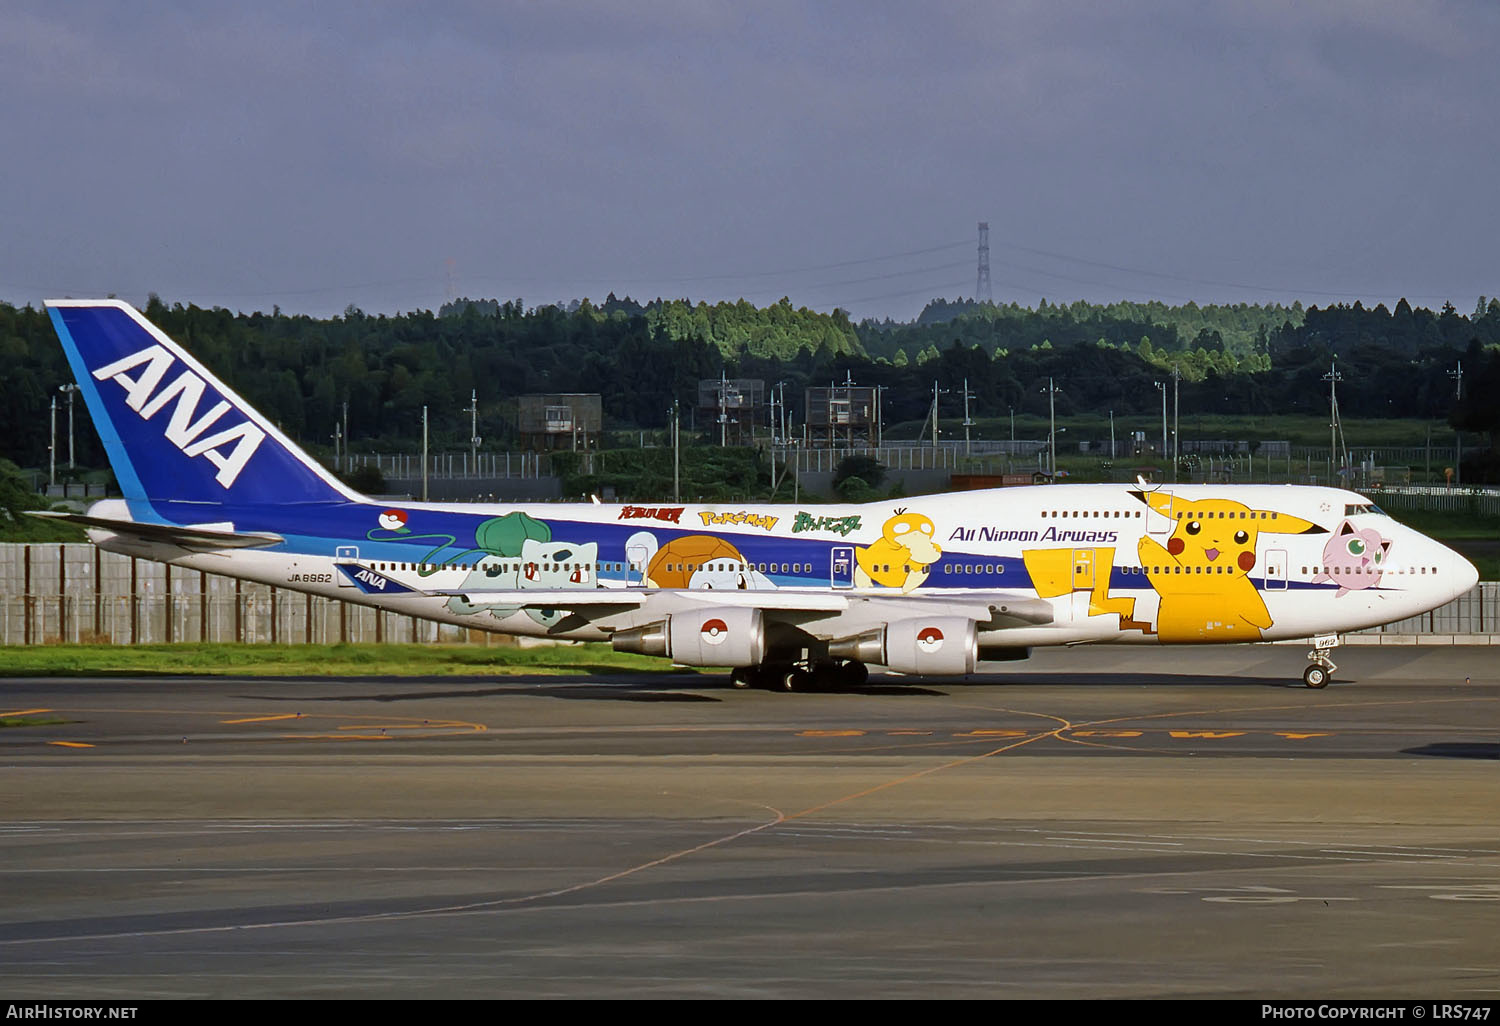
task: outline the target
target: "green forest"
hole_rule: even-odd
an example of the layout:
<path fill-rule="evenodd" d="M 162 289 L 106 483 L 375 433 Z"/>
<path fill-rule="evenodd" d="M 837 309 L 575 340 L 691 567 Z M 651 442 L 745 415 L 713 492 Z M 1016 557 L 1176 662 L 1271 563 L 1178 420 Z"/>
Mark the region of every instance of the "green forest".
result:
<path fill-rule="evenodd" d="M 1182 414 L 1327 415 L 1326 373 L 1337 360 L 1341 412 L 1347 417 L 1447 420 L 1463 431 L 1488 434 L 1492 451 L 1463 476 L 1468 481 L 1500 479 L 1493 445 L 1500 425 L 1500 300 L 1481 297 L 1471 313 L 1397 306 L 1168 305 L 1151 303 L 1001 305 L 934 299 L 915 322 L 852 322 L 844 312 L 822 313 L 791 305 L 618 299 L 612 294 L 601 302 L 526 307 L 522 300 L 458 300 L 433 311 L 371 316 L 353 307 L 333 318 L 201 308 L 150 297 L 143 312 L 296 440 L 326 451 L 346 403 L 351 444 L 356 451 L 410 451 L 419 444 L 421 407 L 428 406 L 435 447 L 468 447 L 470 390 L 478 397 L 479 432 L 489 450 L 514 446 L 516 396 L 541 392 L 600 392 L 608 431 L 660 430 L 675 399 L 691 407 L 699 380 L 721 374 L 783 383 L 796 421 L 804 387 L 846 381 L 883 386 L 885 423 L 922 420 L 935 383 L 957 395 L 968 380 L 974 417 L 1047 414 L 1046 379 L 1058 383 L 1057 414 L 1149 414 L 1160 407 L 1156 382 L 1179 371 Z M 50 403 L 70 376 L 45 310 L 0 304 L 0 349 L 8 368 L 0 389 L 0 453 L 21 466 L 46 466 Z M 77 435 L 80 464 L 103 466 L 100 446 L 81 408 Z M 1455 372 L 1462 364 L 1464 396 L 1456 401 Z"/>

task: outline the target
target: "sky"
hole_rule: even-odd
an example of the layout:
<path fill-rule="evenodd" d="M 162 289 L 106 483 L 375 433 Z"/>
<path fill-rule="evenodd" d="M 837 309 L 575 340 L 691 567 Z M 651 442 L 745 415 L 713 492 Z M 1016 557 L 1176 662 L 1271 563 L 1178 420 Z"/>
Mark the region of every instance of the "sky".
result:
<path fill-rule="evenodd" d="M 455 295 L 543 303 L 618 295 L 775 303 L 911 321 L 929 299 L 976 295 L 978 221 L 989 222 L 992 296 L 997 301 L 1378 302 L 1473 309 L 1479 296 L 1500 293 L 1497 190 L 1500 6 L 1486 0 L 1232 0 L 829 2 L 310 2 L 0 2 L 0 301 L 105 296 L 329 316 L 354 305 L 371 314 L 436 308 Z"/>

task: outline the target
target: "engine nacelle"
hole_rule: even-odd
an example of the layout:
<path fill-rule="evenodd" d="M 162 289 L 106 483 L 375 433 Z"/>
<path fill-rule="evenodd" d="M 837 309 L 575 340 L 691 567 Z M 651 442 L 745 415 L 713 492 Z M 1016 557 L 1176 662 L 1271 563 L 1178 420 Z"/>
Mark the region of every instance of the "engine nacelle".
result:
<path fill-rule="evenodd" d="M 966 618 L 938 616 L 892 622 L 883 627 L 829 643 L 829 656 L 888 666 L 897 672 L 914 675 L 950 676 L 974 673 L 978 655 L 976 622 Z"/>
<path fill-rule="evenodd" d="M 977 624 L 971 619 L 956 617 L 931 617 L 889 623 L 886 629 L 886 665 L 898 672 L 917 675 L 962 675 L 974 672 L 977 660 Z"/>
<path fill-rule="evenodd" d="M 688 613 L 677 613 L 654 623 L 618 631 L 610 639 L 615 650 L 665 656 L 682 665 L 740 667 L 758 665 L 765 657 L 766 647 L 762 610 L 744 607 L 712 607 Z"/>

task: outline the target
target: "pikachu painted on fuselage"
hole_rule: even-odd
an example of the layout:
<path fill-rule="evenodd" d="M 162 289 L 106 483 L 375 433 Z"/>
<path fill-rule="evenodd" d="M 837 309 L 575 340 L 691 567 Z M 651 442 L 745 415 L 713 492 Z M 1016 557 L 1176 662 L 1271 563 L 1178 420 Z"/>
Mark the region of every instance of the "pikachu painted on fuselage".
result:
<path fill-rule="evenodd" d="M 1147 535 L 1138 544 L 1139 560 L 1151 585 L 1160 597 L 1156 631 L 1161 642 L 1256 642 L 1273 621 L 1251 575 L 1258 562 L 1257 545 L 1261 533 L 1292 534 L 1326 533 L 1326 529 L 1297 517 L 1272 511 L 1254 510 L 1239 502 L 1221 499 L 1190 500 L 1167 494 L 1136 491 L 1135 495 L 1155 512 L 1173 520 L 1174 528 L 1165 547 Z"/>

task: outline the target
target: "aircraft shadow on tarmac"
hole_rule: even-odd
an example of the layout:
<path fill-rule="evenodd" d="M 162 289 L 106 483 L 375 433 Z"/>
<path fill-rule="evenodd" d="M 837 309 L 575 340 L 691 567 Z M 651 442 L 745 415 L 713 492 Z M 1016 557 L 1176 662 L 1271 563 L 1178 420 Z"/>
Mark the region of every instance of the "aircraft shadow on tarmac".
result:
<path fill-rule="evenodd" d="M 614 674 L 609 682 L 586 681 L 568 682 L 554 678 L 514 676 L 497 686 L 493 678 L 417 677 L 345 678 L 348 690 L 282 695 L 246 694 L 240 697 L 264 702 L 369 702 L 390 703 L 432 700 L 542 697 L 578 701 L 594 700 L 651 703 L 685 703 L 722 702 L 727 687 L 720 679 L 704 677 Z M 970 686 L 1026 686 L 1065 689 L 1084 687 L 1212 687 L 1302 688 L 1301 682 L 1281 677 L 1228 677 L 1170 673 L 1104 674 L 1043 673 L 1039 674 L 976 675 L 963 680 L 946 681 L 944 690 L 918 684 L 876 679 L 858 687 L 837 690 L 831 694 L 885 698 L 950 697 Z M 284 682 L 329 683 L 325 678 L 277 678 Z M 422 690 L 414 685 L 448 684 L 443 690 Z M 462 687 L 464 679 L 474 680 L 475 687 Z M 370 690 L 376 686 L 386 686 L 389 690 Z"/>
<path fill-rule="evenodd" d="M 1431 756 L 1448 758 L 1500 760 L 1500 743 L 1464 742 L 1438 742 L 1402 750 L 1404 754 Z"/>
<path fill-rule="evenodd" d="M 720 698 L 690 690 L 663 689 L 660 683 L 623 683 L 619 685 L 591 683 L 566 684 L 549 677 L 546 684 L 537 684 L 537 678 L 516 677 L 508 680 L 506 686 L 492 686 L 438 690 L 407 690 L 369 691 L 362 687 L 339 693 L 283 695 L 243 695 L 238 697 L 265 702 L 370 702 L 389 703 L 443 699 L 514 698 L 535 697 L 643 702 L 721 702 Z M 405 678 L 347 679 L 350 685 L 441 683 L 455 684 L 453 677 L 440 678 Z"/>
<path fill-rule="evenodd" d="M 1205 674 L 1163 673 L 1035 673 L 1037 674 L 989 675 L 968 678 L 966 684 L 1053 687 L 1133 687 L 1142 686 L 1165 687 L 1199 686 L 1297 688 L 1306 688 L 1301 680 L 1289 677 L 1241 676 L 1224 676 Z M 1341 683 L 1330 679 L 1331 684 Z"/>

